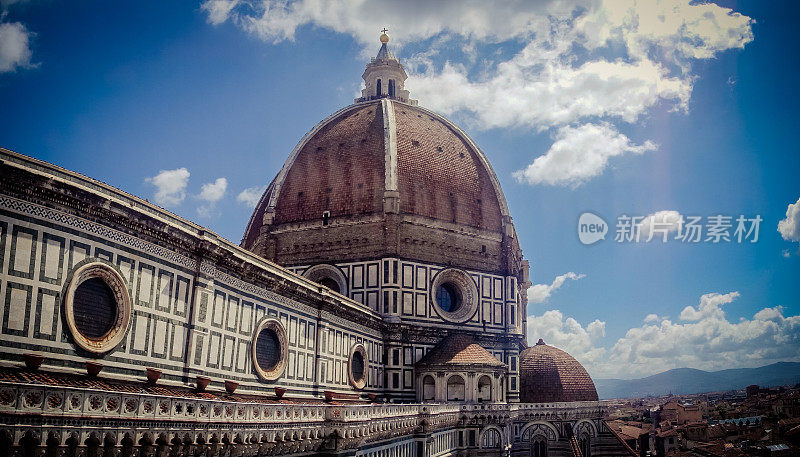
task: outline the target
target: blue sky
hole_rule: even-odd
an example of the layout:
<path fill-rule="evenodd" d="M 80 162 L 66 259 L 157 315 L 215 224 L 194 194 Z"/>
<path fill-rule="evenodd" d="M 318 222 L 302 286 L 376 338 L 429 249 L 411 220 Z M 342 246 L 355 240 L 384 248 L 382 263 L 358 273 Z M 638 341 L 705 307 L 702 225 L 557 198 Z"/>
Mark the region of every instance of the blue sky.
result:
<path fill-rule="evenodd" d="M 406 86 L 421 105 L 436 110 L 463 126 L 489 156 L 506 194 L 534 284 L 528 309 L 530 336 L 569 350 L 597 377 L 634 377 L 681 366 L 709 369 L 762 365 L 779 360 L 800 360 L 800 254 L 800 156 L 795 138 L 800 97 L 791 50 L 800 47 L 795 24 L 800 8 L 796 3 L 756 2 L 689 4 L 677 0 L 635 7 L 624 2 L 510 3 L 488 9 L 480 2 L 421 2 L 415 7 L 380 1 L 364 5 L 323 1 L 324 9 L 302 0 L 283 7 L 268 2 L 32 2 L 3 0 L 0 24 L 0 145 L 74 170 L 151 200 L 238 243 L 251 211 L 252 199 L 274 176 L 297 141 L 322 118 L 351 102 L 358 92 L 365 63 L 378 50 L 378 31 L 386 25 L 392 38 L 390 45 L 411 74 Z M 675 216 L 762 216 L 757 243 L 613 242 L 618 215 L 646 216 L 661 213 L 671 238 L 676 235 Z M 588 247 L 578 241 L 577 219 L 588 210 L 612 224 L 608 238 Z"/>

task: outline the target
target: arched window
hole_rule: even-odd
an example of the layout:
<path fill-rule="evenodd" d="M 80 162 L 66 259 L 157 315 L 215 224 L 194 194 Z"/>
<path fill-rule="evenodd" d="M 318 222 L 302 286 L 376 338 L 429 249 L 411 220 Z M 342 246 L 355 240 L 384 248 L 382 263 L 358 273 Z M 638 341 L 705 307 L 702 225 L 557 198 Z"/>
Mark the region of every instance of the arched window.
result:
<path fill-rule="evenodd" d="M 487 402 L 491 401 L 492 388 L 491 383 L 491 378 L 488 376 L 483 376 L 478 380 L 477 391 L 477 400 L 480 402 Z"/>
<path fill-rule="evenodd" d="M 388 89 L 388 93 L 390 97 L 394 97 L 395 95 L 395 81 L 391 79 L 389 80 Z"/>
<path fill-rule="evenodd" d="M 531 457 L 547 457 L 547 443 L 545 439 L 539 436 L 533 443 L 531 449 Z"/>
<path fill-rule="evenodd" d="M 582 435 L 579 441 L 579 445 L 582 455 L 582 457 L 591 457 L 590 440 L 589 436 L 587 435 Z"/>
<path fill-rule="evenodd" d="M 447 385 L 447 401 L 465 401 L 465 385 L 462 376 L 455 375 L 448 378 Z"/>
<path fill-rule="evenodd" d="M 501 447 L 501 437 L 500 433 L 497 429 L 491 428 L 486 430 L 481 437 L 481 448 L 486 449 L 496 449 Z"/>
<path fill-rule="evenodd" d="M 435 381 L 433 377 L 429 375 L 426 375 L 423 380 L 423 391 L 422 393 L 423 397 L 423 401 L 430 401 L 435 400 Z"/>
<path fill-rule="evenodd" d="M 333 265 L 327 264 L 318 264 L 307 269 L 303 274 L 303 276 L 318 283 L 323 286 L 328 288 L 333 291 L 341 294 L 347 296 L 347 279 L 339 268 Z"/>
<path fill-rule="evenodd" d="M 381 79 L 377 79 L 377 85 L 376 96 L 379 97 L 381 96 L 382 90 L 382 86 Z"/>

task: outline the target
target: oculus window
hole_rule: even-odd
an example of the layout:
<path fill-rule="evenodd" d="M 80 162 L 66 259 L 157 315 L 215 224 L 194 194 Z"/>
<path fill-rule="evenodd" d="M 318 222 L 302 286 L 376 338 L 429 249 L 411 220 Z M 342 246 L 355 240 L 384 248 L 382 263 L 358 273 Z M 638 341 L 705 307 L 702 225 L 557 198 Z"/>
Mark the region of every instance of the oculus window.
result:
<path fill-rule="evenodd" d="M 89 352 L 100 354 L 113 350 L 125 338 L 131 318 L 131 305 L 130 296 L 124 278 L 114 266 L 98 259 L 86 259 L 76 265 L 65 285 L 64 296 L 64 310 L 67 326 L 76 345 Z"/>
<path fill-rule="evenodd" d="M 287 345 L 287 337 L 286 332 L 283 326 L 278 320 L 271 318 L 266 318 L 257 327 L 253 335 L 252 350 L 252 357 L 255 370 L 258 376 L 264 380 L 269 381 L 277 380 L 283 373 L 286 367 L 288 350 Z"/>

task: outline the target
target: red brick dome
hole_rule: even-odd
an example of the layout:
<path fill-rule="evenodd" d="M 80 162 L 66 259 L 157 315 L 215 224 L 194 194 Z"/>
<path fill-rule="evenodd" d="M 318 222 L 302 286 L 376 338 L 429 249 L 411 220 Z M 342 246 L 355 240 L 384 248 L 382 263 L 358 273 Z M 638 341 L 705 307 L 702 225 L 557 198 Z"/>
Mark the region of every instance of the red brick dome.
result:
<path fill-rule="evenodd" d="M 485 155 L 463 131 L 446 119 L 424 108 L 395 100 L 384 98 L 356 103 L 332 114 L 303 137 L 264 194 L 255 209 L 242 240 L 243 247 L 284 265 L 398 256 L 413 259 L 497 271 L 508 270 L 508 248 L 519 250 L 506 203 L 498 181 Z"/>
<path fill-rule="evenodd" d="M 547 345 L 540 339 L 537 344 L 522 351 L 520 355 L 520 397 L 522 402 L 531 403 L 565 402 L 580 401 L 598 401 L 598 396 L 594 383 L 586 370 L 580 363 L 567 353 L 557 348 Z"/>

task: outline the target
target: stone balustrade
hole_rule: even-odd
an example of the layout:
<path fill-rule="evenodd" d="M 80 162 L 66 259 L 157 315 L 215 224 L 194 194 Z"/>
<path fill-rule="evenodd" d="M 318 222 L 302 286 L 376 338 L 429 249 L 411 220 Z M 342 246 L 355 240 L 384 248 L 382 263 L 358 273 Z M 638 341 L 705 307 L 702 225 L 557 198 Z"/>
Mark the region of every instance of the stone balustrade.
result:
<path fill-rule="evenodd" d="M 415 416 L 450 414 L 459 412 L 468 414 L 511 413 L 531 414 L 564 413 L 595 416 L 607 409 L 606 401 L 550 403 L 474 403 L 364 404 L 306 404 L 249 402 L 124 392 L 94 390 L 85 388 L 50 386 L 36 384 L 0 383 L 0 412 L 105 418 L 161 420 L 203 422 L 267 423 L 315 423 L 329 421 L 345 423 L 392 419 Z"/>
<path fill-rule="evenodd" d="M 75 443 L 85 446 L 89 443 L 106 446 L 216 446 L 220 450 L 227 446 L 239 445 L 257 454 L 269 447 L 271 453 L 285 453 L 330 446 L 354 446 L 366 439 L 377 440 L 408 435 L 418 430 L 432 431 L 452 426 L 465 419 L 467 424 L 484 424 L 487 418 L 511 417 L 521 419 L 558 418 L 564 420 L 601 417 L 607 408 L 604 402 L 547 403 L 536 404 L 480 403 L 362 404 L 284 403 L 244 401 L 239 397 L 209 399 L 35 384 L 0 383 L 0 416 L 5 418 L 0 426 L 4 438 L 18 445 L 28 442 L 64 446 Z"/>

